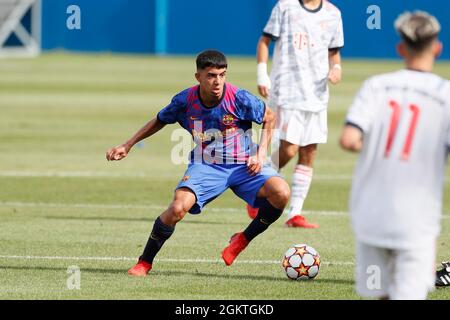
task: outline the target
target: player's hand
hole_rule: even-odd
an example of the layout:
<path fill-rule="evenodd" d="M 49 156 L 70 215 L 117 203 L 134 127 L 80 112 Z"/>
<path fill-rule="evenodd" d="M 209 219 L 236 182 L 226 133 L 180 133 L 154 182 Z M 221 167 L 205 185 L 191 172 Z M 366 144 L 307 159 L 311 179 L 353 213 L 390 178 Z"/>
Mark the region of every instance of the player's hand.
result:
<path fill-rule="evenodd" d="M 117 146 L 108 150 L 106 153 L 106 159 L 109 161 L 119 161 L 126 157 L 127 156 L 130 149 L 127 145 L 123 144 L 118 146 Z"/>
<path fill-rule="evenodd" d="M 253 155 L 255 156 L 250 156 L 247 161 L 247 170 L 250 175 L 253 176 L 261 172 L 261 170 L 263 166 L 263 159 L 257 155 Z"/>
<path fill-rule="evenodd" d="M 341 80 L 342 76 L 342 70 L 340 66 L 334 66 L 330 71 L 328 77 L 329 81 L 334 85 L 338 84 Z"/>
<path fill-rule="evenodd" d="M 265 98 L 267 99 L 269 96 L 269 88 L 267 86 L 259 85 L 258 86 L 258 90 L 260 95 Z"/>

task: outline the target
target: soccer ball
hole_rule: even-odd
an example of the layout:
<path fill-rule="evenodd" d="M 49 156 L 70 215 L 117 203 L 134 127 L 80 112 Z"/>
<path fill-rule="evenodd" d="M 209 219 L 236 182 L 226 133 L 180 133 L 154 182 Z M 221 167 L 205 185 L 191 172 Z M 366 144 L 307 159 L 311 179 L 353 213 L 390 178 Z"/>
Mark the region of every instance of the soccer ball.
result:
<path fill-rule="evenodd" d="M 282 265 L 288 278 L 292 280 L 307 280 L 312 279 L 316 277 L 319 271 L 320 263 L 320 256 L 318 252 L 313 248 L 305 244 L 297 244 L 288 249 L 284 255 Z"/>

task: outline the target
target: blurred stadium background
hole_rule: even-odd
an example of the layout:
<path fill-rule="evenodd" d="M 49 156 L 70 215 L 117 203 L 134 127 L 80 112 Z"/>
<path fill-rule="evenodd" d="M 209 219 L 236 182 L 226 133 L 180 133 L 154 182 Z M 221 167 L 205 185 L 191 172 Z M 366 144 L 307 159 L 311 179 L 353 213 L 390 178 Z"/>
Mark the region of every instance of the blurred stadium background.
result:
<path fill-rule="evenodd" d="M 393 20 L 404 10 L 423 9 L 437 16 L 443 24 L 442 41 L 450 46 L 450 5 L 447 1 L 403 0 L 396 1 L 332 0 L 343 12 L 346 45 L 343 50 L 344 82 L 332 88 L 329 112 L 329 143 L 321 147 L 315 169 L 316 173 L 305 209 L 309 218 L 322 226 L 316 230 L 285 230 L 281 219 L 245 251 L 232 268 L 226 268 L 220 260 L 220 252 L 232 234 L 245 226 L 249 222 L 242 202 L 229 192 L 209 205 L 202 216 L 187 216 L 159 255 L 151 276 L 144 279 L 131 279 L 125 273 L 141 252 L 154 220 L 170 201 L 174 187 L 185 170 L 185 166 L 172 164 L 169 157 L 176 142 L 170 139 L 173 128 L 167 128 L 135 149 L 124 162 L 111 164 L 104 159 L 106 149 L 125 140 L 166 105 L 174 94 L 194 83 L 194 58 L 197 53 L 207 48 L 217 48 L 229 56 L 229 81 L 256 94 L 256 42 L 276 0 L 198 0 L 194 1 L 174 0 L 0 0 L 0 166 L 0 299 L 358 299 L 353 288 L 353 240 L 347 213 L 347 197 L 356 156 L 339 150 L 337 140 L 347 109 L 363 80 L 376 73 L 392 71 L 402 67 L 395 53 L 396 34 L 393 30 Z M 318 278 L 308 284 L 287 281 L 280 265 L 281 256 L 293 243 L 308 243 L 320 252 L 323 262 Z M 450 258 L 450 193 L 446 187 L 442 234 L 438 244 L 438 262 Z M 381 29 L 367 29 L 368 8 L 376 4 L 381 10 Z M 81 271 L 81 290 L 67 287 L 68 267 L 76 265 Z M 446 78 L 450 78 L 450 50 L 445 50 L 435 72 Z M 432 293 L 429 298 L 450 300 L 450 291 L 443 289 Z M 76 8 L 80 9 L 80 27 L 68 28 Z M 284 170 L 285 178 L 290 179 L 291 166 Z"/>
<path fill-rule="evenodd" d="M 101 52 L 159 54 L 195 54 L 207 48 L 216 48 L 230 55 L 254 55 L 256 42 L 276 0 L 230 0 L 226 2 L 214 0 L 198 0 L 194 1 L 176 0 L 133 0 L 132 4 L 126 0 L 0 0 L 0 44 L 5 43 L 7 47 L 15 46 L 28 39 L 22 30 L 15 29 L 16 20 L 20 18 L 25 30 L 34 30 L 34 37 L 43 51 L 60 50 L 87 52 Z M 445 1 L 407 0 L 390 1 L 384 0 L 333 0 L 343 13 L 346 43 L 343 55 L 348 58 L 396 58 L 394 45 L 398 38 L 392 28 L 394 19 L 404 10 L 425 9 L 445 23 L 450 20 L 449 4 Z M 76 6 L 81 10 L 81 29 L 71 29 L 67 27 L 67 21 L 71 14 L 71 6 Z M 367 20 L 374 13 L 373 6 L 378 6 L 381 11 L 381 29 L 367 29 Z M 442 39 L 450 39 L 450 30 L 443 27 Z M 442 58 L 450 59 L 450 50 L 446 50 Z M 19 32 L 11 33 L 12 28 Z"/>

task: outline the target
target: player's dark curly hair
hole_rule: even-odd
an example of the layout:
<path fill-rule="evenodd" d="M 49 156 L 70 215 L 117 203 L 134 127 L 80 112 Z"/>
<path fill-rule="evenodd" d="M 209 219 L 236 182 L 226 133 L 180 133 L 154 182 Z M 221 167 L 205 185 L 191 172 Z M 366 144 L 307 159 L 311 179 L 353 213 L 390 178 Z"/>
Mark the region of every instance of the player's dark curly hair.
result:
<path fill-rule="evenodd" d="M 227 68 L 228 64 L 227 65 L 227 60 L 224 54 L 219 51 L 215 50 L 207 50 L 202 52 L 198 55 L 196 60 L 197 70 L 203 70 L 209 67 L 219 68 L 217 69 Z"/>

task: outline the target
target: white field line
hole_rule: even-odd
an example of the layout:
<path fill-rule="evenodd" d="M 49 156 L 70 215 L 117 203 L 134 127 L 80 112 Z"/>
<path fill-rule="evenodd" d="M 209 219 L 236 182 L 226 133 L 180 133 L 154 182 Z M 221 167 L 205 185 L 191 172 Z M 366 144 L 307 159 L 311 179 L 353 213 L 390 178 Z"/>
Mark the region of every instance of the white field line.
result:
<path fill-rule="evenodd" d="M 36 256 L 4 255 L 0 255 L 0 259 L 11 260 L 50 260 L 73 261 L 132 261 L 136 262 L 136 258 L 126 257 L 87 257 L 53 256 Z M 223 264 L 223 261 L 219 259 L 166 259 L 162 258 L 160 259 L 155 259 L 156 262 L 167 263 L 188 263 Z M 281 258 L 280 261 L 276 260 L 236 260 L 234 264 L 281 264 Z M 325 265 L 330 266 L 334 265 L 341 266 L 353 266 L 355 262 L 333 262 L 321 261 L 321 265 Z"/>
<path fill-rule="evenodd" d="M 53 208 L 74 208 L 97 209 L 136 209 L 159 210 L 163 210 L 167 209 L 167 206 L 155 205 L 138 205 L 126 204 L 122 205 L 118 204 L 97 204 L 77 203 L 73 204 L 53 203 L 29 202 L 4 202 L 0 201 L 0 206 L 7 207 L 30 207 Z M 348 212 L 334 211 L 305 211 L 304 213 L 305 215 L 310 214 L 322 215 L 335 216 L 341 216 L 348 215 Z M 246 208 L 206 208 L 202 211 L 207 212 L 209 211 L 214 212 L 244 212 Z"/>
<path fill-rule="evenodd" d="M 101 171 L 92 172 L 88 171 L 0 171 L 0 177 L 42 177 L 65 178 L 71 178 L 69 177 L 81 178 L 147 178 L 151 179 L 155 177 L 155 175 L 151 173 L 138 172 L 130 173 L 116 173 Z M 342 180 L 346 181 L 352 179 L 352 175 L 315 175 L 314 178 L 316 180 Z"/>
<path fill-rule="evenodd" d="M 0 177 L 43 177 L 66 178 L 70 177 L 79 178 L 95 178 L 99 177 L 108 178 L 147 178 L 151 179 L 156 176 L 152 173 L 139 172 L 127 173 L 116 173 L 104 171 L 93 171 L 95 172 L 87 171 L 0 171 Z M 344 174 L 324 175 L 316 174 L 314 176 L 314 180 L 329 181 L 351 181 L 353 177 L 351 174 Z M 450 177 L 445 177 L 444 180 L 449 183 Z"/>
<path fill-rule="evenodd" d="M 142 178 L 151 177 L 151 174 L 145 173 L 116 173 L 97 171 L 98 172 L 84 171 L 0 171 L 0 177 L 63 177 L 61 178 L 70 177 L 98 177 L 121 178 L 127 177 L 138 178 Z"/>
<path fill-rule="evenodd" d="M 99 204 L 77 203 L 71 204 L 55 203 L 33 202 L 4 202 L 0 201 L 0 207 L 27 207 L 54 208 L 72 208 L 95 209 L 134 209 L 153 210 L 157 210 L 161 211 L 167 209 L 167 206 L 155 205 L 141 205 L 123 204 L 125 205 L 117 204 Z M 349 213 L 344 211 L 328 211 L 304 211 L 302 215 L 338 216 L 349 216 Z M 205 208 L 202 212 L 243 212 L 245 208 Z M 445 214 L 441 217 L 444 219 L 450 219 L 450 214 Z"/>

